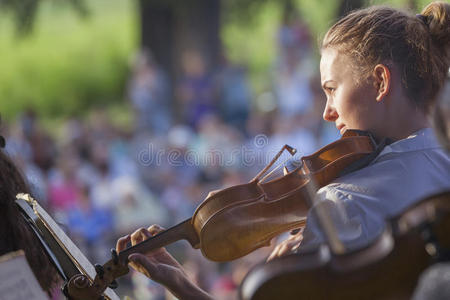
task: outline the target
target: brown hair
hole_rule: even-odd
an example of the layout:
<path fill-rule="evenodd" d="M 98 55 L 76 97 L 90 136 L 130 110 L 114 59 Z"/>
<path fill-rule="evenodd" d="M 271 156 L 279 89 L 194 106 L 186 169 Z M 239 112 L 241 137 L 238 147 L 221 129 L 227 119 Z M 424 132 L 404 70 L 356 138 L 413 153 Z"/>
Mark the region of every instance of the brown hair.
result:
<path fill-rule="evenodd" d="M 416 16 L 393 8 L 377 6 L 351 12 L 331 27 L 324 37 L 321 48 L 334 47 L 344 53 L 348 53 L 352 59 L 358 74 L 368 74 L 362 78 L 367 79 L 373 68 L 376 64 L 381 63 L 388 65 L 392 63 L 398 68 L 401 73 L 402 86 L 408 97 L 419 107 L 425 110 L 432 104 L 443 85 L 449 68 L 450 58 L 450 4 L 442 2 L 432 2 L 423 10 L 421 15 Z"/>
<path fill-rule="evenodd" d="M 21 249 L 24 250 L 27 260 L 42 288 L 50 295 L 53 288 L 59 278 L 56 271 L 41 246 L 36 236 L 32 233 L 31 229 L 21 215 L 15 202 L 17 193 L 30 193 L 23 176 L 6 154 L 0 148 L 0 255 Z"/>

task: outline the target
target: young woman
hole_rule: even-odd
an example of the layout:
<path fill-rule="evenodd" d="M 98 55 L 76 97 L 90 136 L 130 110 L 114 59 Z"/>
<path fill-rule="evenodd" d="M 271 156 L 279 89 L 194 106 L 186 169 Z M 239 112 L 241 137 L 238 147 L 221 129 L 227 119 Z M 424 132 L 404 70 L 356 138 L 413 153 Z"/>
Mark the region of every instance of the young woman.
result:
<path fill-rule="evenodd" d="M 352 12 L 330 28 L 322 42 L 320 67 L 322 86 L 327 97 L 323 118 L 334 123 L 343 134 L 348 128 L 370 131 L 377 139 L 388 138 L 391 142 L 368 166 L 339 178 L 317 192 L 318 203 L 327 203 L 340 238 L 348 248 L 357 247 L 368 243 L 380 233 L 386 218 L 399 213 L 412 204 L 429 195 L 450 189 L 450 159 L 436 141 L 427 119 L 427 112 L 444 84 L 448 72 L 450 60 L 450 4 L 442 2 L 433 2 L 424 9 L 421 15 L 414 16 L 388 7 L 373 7 Z M 182 268 L 164 249 L 146 254 L 134 254 L 129 257 L 132 266 L 152 279 L 164 285 L 179 299 L 211 299 L 212 297 L 191 282 Z M 303 240 L 300 248 L 324 241 L 315 214 L 309 213 L 306 231 L 281 244 L 272 252 L 271 259 L 291 251 Z M 117 251 L 123 250 L 128 241 L 134 244 L 142 241 L 162 230 L 156 224 L 147 229 L 142 228 L 117 241 Z"/>

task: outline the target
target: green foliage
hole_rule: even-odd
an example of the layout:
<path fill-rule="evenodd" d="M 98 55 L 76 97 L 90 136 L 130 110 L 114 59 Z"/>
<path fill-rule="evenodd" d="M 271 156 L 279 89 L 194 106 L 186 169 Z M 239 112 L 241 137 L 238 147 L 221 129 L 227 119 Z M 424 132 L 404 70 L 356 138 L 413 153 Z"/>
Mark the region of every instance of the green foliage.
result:
<path fill-rule="evenodd" d="M 224 15 L 221 32 L 223 44 L 228 57 L 232 62 L 248 66 L 251 82 L 256 94 L 268 89 L 270 84 L 270 76 L 267 71 L 273 66 L 277 53 L 276 36 L 282 20 L 283 8 L 287 2 L 291 3 L 309 27 L 313 38 L 313 47 L 317 46 L 329 27 L 337 20 L 340 2 L 344 1 L 329 0 L 223 0 Z M 365 0 L 366 5 L 380 4 L 403 8 L 415 5 L 418 12 L 430 2 L 430 0 Z M 317 56 L 319 51 L 315 48 Z"/>
<path fill-rule="evenodd" d="M 228 58 L 235 63 L 247 66 L 249 67 L 251 81 L 254 88 L 257 92 L 264 90 L 268 83 L 269 79 L 267 72 L 270 68 L 276 53 L 276 33 L 279 26 L 281 14 L 281 7 L 273 2 L 267 2 L 260 6 L 250 22 L 244 23 L 240 21 L 236 21 L 222 24 L 221 36 Z M 233 15 L 229 20 L 237 20 Z M 242 12 L 235 12 L 239 14 Z"/>
<path fill-rule="evenodd" d="M 241 2 L 235 0 L 230 3 L 236 3 L 235 6 L 224 7 L 227 9 L 225 22 L 222 25 L 221 35 L 225 50 L 230 60 L 236 63 L 248 66 L 250 73 L 250 78 L 253 87 L 257 94 L 268 89 L 270 85 L 270 75 L 268 72 L 274 64 L 277 53 L 277 32 L 281 25 L 284 2 L 265 0 L 257 1 L 247 0 L 243 2 L 247 5 L 241 10 L 237 9 L 237 5 Z M 331 24 L 335 17 L 338 2 L 334 0 L 325 0 L 319 1 L 311 0 L 307 1 L 303 0 L 294 0 L 293 3 L 296 9 L 310 28 L 313 37 L 321 36 Z M 245 15 L 252 16 L 245 20 Z M 317 45 L 313 39 L 313 46 Z"/>
<path fill-rule="evenodd" d="M 314 46 L 318 46 L 318 42 L 323 36 L 329 27 L 336 21 L 339 2 L 335 0 L 309 1 L 300 0 L 296 0 L 296 5 L 301 15 L 309 26 L 312 32 L 312 36 L 316 38 L 315 42 L 317 41 Z"/>
<path fill-rule="evenodd" d="M 421 10 L 430 3 L 433 1 L 431 0 L 369 0 L 369 4 L 371 4 L 386 5 L 401 8 L 405 8 L 414 9 L 416 10 L 412 12 L 414 13 L 420 13 Z"/>
<path fill-rule="evenodd" d="M 128 73 L 128 62 L 131 55 L 137 47 L 137 30 L 139 19 L 137 15 L 136 1 L 110 0 L 52 0 L 0 0 L 0 8 L 4 8 L 0 14 L 0 114 L 9 120 L 26 107 L 34 107 L 39 114 L 47 119 L 82 113 L 92 107 L 109 106 L 120 107 L 125 93 L 125 84 Z M 268 71 L 274 64 L 277 54 L 277 31 L 280 26 L 284 5 L 289 2 L 294 5 L 311 29 L 313 37 L 319 39 L 336 19 L 339 1 L 333 0 L 223 0 L 221 37 L 227 54 L 231 61 L 248 67 L 253 88 L 258 93 L 268 89 L 270 84 L 270 75 Z M 410 5 L 414 2 L 419 12 L 429 1 L 427 0 L 365 0 L 369 4 L 388 4 L 398 7 Z M 17 35 L 17 19 L 22 17 L 23 26 L 28 27 L 34 19 L 34 29 L 26 36 Z M 183 5 L 175 0 L 152 0 L 162 2 L 169 1 L 170 5 L 177 5 L 177 9 L 183 9 Z M 33 16 L 27 19 L 27 14 Z"/>
<path fill-rule="evenodd" d="M 15 27 L 19 35 L 24 35 L 28 34 L 32 31 L 34 24 L 37 12 L 40 4 L 44 0 L 0 0 L 0 7 L 4 11 L 10 12 L 13 16 L 15 23 Z M 78 12 L 80 16 L 84 16 L 88 15 L 88 11 L 84 0 L 65 0 L 60 2 L 62 3 L 69 4 L 72 8 Z"/>
<path fill-rule="evenodd" d="M 91 107 L 119 101 L 124 98 L 124 87 L 128 73 L 128 60 L 136 46 L 136 23 L 134 2 L 97 0 L 89 2 L 90 18 L 81 19 L 65 6 L 49 2 L 42 3 L 34 29 L 29 36 L 21 37 L 16 35 L 10 15 L 0 17 L 0 113 L 9 120 L 26 107 L 33 107 L 42 117 L 66 116 L 80 113 Z"/>

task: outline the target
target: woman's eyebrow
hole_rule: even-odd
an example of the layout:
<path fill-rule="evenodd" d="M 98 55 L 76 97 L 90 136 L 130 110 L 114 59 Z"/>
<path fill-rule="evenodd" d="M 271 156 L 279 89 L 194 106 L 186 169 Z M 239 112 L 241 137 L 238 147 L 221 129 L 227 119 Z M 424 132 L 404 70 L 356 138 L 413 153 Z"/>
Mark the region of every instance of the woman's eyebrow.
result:
<path fill-rule="evenodd" d="M 322 88 L 325 89 L 326 84 L 334 80 L 325 80 L 322 84 Z"/>

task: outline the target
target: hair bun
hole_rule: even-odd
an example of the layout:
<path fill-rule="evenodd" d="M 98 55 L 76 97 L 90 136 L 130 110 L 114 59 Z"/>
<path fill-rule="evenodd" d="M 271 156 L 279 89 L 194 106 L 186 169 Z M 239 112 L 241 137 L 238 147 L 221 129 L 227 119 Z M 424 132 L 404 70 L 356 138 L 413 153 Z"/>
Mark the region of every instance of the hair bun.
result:
<path fill-rule="evenodd" d="M 429 28 L 429 31 L 433 40 L 439 47 L 444 49 L 448 53 L 450 46 L 450 4 L 445 2 L 440 1 L 436 1 L 431 3 L 425 7 L 421 13 L 426 19 L 426 23 Z"/>

